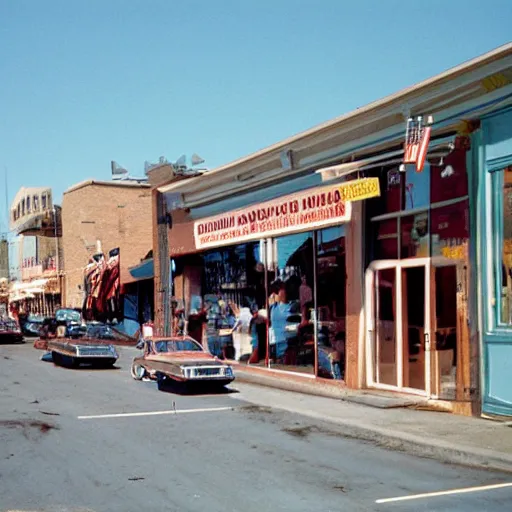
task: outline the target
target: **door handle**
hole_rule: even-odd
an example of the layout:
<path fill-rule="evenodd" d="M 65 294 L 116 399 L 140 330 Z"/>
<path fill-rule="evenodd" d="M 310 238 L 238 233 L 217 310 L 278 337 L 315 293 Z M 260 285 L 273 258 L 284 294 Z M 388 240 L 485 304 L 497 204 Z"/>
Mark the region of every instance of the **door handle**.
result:
<path fill-rule="evenodd" d="M 424 339 L 425 347 L 425 351 L 430 351 L 431 347 L 430 346 L 430 338 L 429 333 L 424 333 Z"/>

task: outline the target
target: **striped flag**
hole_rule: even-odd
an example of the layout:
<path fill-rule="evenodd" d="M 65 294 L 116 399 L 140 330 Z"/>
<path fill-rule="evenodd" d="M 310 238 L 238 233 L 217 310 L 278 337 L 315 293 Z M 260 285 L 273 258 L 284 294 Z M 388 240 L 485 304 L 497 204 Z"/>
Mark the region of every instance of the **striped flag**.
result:
<path fill-rule="evenodd" d="M 422 117 L 418 117 L 416 122 L 412 117 L 407 120 L 406 134 L 404 148 L 404 164 L 415 164 L 417 172 L 422 172 L 426 160 L 431 133 L 431 127 L 428 125 L 424 126 L 422 123 Z M 429 119 L 429 125 L 431 122 Z"/>
<path fill-rule="evenodd" d="M 416 169 L 418 173 L 422 172 L 426 159 L 431 132 L 431 127 L 425 127 L 423 131 L 418 151 L 416 165 Z"/>

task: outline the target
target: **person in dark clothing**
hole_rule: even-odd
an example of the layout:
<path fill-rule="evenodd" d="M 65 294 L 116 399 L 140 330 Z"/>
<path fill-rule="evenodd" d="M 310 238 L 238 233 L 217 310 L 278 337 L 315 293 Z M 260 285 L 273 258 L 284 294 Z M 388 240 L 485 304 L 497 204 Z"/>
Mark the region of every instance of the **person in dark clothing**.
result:
<path fill-rule="evenodd" d="M 259 313 L 257 305 L 253 305 L 251 308 L 252 317 L 249 324 L 249 331 L 251 339 L 252 352 L 248 364 L 256 364 L 262 359 L 263 359 L 266 352 L 266 321 Z"/>

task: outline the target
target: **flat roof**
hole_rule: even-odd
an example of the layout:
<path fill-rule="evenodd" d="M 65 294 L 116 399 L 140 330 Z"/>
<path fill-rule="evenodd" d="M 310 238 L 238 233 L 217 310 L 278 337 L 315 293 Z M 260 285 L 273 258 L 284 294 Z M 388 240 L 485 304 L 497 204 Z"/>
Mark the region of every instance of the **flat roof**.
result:
<path fill-rule="evenodd" d="M 239 166 L 272 154 L 280 150 L 291 148 L 293 144 L 319 134 L 330 129 L 339 127 L 359 119 L 363 120 L 367 116 L 393 104 L 405 102 L 410 98 L 423 93 L 432 87 L 449 82 L 457 77 L 512 54 L 512 43 L 507 43 L 472 59 L 466 61 L 434 76 L 344 114 L 287 138 L 269 146 L 211 170 L 198 177 L 194 177 L 185 181 L 165 184 L 158 187 L 161 192 L 186 190 L 195 187 L 198 183 L 205 184 L 210 180 L 214 180 L 230 170 L 235 169 Z"/>
<path fill-rule="evenodd" d="M 99 180 L 89 179 L 78 183 L 68 188 L 64 193 L 65 194 L 85 187 L 94 185 L 125 188 L 151 188 L 151 185 L 148 183 L 141 183 L 134 180 L 119 180 L 105 181 Z"/>

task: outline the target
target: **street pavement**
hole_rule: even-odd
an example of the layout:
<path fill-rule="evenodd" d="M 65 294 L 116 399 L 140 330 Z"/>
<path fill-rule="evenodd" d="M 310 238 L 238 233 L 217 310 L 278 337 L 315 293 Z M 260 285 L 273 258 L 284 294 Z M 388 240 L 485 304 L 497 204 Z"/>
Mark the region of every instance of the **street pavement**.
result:
<path fill-rule="evenodd" d="M 248 512 L 275 511 L 501 511 L 510 509 L 512 501 L 512 475 L 451 465 L 381 448 L 374 444 L 346 438 L 339 426 L 309 417 L 243 401 L 244 391 L 265 394 L 265 389 L 241 385 L 233 386 L 233 392 L 191 395 L 183 392 L 159 392 L 153 382 L 135 382 L 130 378 L 129 367 L 133 349 L 121 348 L 118 370 L 65 369 L 39 359 L 42 353 L 28 344 L 0 347 L 0 511 L 104 512 L 159 511 L 224 511 Z"/>

